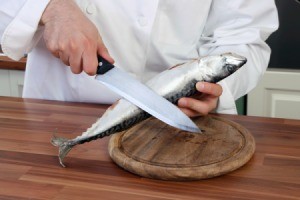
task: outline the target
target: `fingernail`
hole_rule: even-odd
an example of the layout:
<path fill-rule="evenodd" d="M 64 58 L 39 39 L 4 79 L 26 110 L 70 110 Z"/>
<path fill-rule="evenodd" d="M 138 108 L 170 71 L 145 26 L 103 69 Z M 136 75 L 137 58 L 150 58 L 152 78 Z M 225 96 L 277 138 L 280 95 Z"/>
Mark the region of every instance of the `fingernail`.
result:
<path fill-rule="evenodd" d="M 187 101 L 186 100 L 182 98 L 183 99 L 179 99 L 178 104 L 179 106 L 184 107 L 187 105 Z"/>
<path fill-rule="evenodd" d="M 197 90 L 203 91 L 202 90 L 204 89 L 205 85 L 203 82 L 198 82 L 196 85 Z"/>

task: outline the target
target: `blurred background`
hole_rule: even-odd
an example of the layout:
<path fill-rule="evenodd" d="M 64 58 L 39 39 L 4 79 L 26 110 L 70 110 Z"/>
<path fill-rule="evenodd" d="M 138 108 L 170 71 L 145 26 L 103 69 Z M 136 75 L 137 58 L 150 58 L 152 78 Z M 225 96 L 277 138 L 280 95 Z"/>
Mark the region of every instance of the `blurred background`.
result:
<path fill-rule="evenodd" d="M 295 119 L 300 119 L 300 0 L 275 0 L 278 9 L 280 26 L 278 30 L 273 34 L 270 37 L 267 41 L 272 50 L 271 59 L 266 73 L 263 79 L 255 89 L 246 96 L 238 100 L 237 103 L 239 114 L 259 116 L 279 117 Z"/>
<path fill-rule="evenodd" d="M 270 61 L 269 68 L 275 68 L 300 69 L 300 61 L 299 63 L 300 55 L 300 0 L 297 1 L 293 0 L 276 0 L 276 4 L 278 9 L 279 14 L 280 26 L 279 30 L 272 35 L 267 41 L 270 46 L 272 50 L 271 60 Z"/>

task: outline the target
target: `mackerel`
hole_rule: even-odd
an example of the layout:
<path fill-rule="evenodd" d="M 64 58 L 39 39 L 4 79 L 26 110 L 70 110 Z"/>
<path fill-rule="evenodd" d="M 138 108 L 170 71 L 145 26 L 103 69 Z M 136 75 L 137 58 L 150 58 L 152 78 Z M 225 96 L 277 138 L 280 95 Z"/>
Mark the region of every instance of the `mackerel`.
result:
<path fill-rule="evenodd" d="M 156 76 L 149 80 L 146 84 L 151 89 L 171 102 L 177 104 L 178 100 L 183 97 L 188 97 L 198 93 L 195 86 L 197 82 L 202 81 L 216 83 L 227 77 L 233 73 L 246 63 L 247 59 L 239 55 L 232 53 L 225 53 L 220 55 L 208 56 L 193 60 L 170 68 L 160 73 Z M 89 128 L 79 136 L 73 139 L 67 139 L 54 136 L 51 141 L 52 145 L 59 147 L 59 161 L 62 166 L 65 167 L 63 160 L 68 153 L 74 146 L 110 135 L 127 129 L 151 116 L 151 115 L 141 109 L 128 101 L 124 99 L 120 99 L 107 109 L 105 113 Z"/>

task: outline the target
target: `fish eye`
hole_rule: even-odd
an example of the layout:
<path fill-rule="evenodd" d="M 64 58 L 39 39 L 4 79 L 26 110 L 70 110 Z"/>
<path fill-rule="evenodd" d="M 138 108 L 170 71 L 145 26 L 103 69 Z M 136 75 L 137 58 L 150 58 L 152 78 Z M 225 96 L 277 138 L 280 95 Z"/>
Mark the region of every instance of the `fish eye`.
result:
<path fill-rule="evenodd" d="M 235 67 L 232 65 L 227 65 L 226 67 L 228 72 L 231 73 L 233 73 L 235 71 Z"/>

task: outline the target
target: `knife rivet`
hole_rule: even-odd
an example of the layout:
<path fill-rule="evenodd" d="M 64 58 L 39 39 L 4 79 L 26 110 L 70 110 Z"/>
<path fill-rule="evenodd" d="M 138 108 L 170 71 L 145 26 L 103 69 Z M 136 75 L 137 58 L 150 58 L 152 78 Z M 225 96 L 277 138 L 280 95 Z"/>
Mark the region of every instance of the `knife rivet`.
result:
<path fill-rule="evenodd" d="M 102 61 L 101 63 L 100 61 L 98 65 L 101 67 L 103 65 Z"/>

